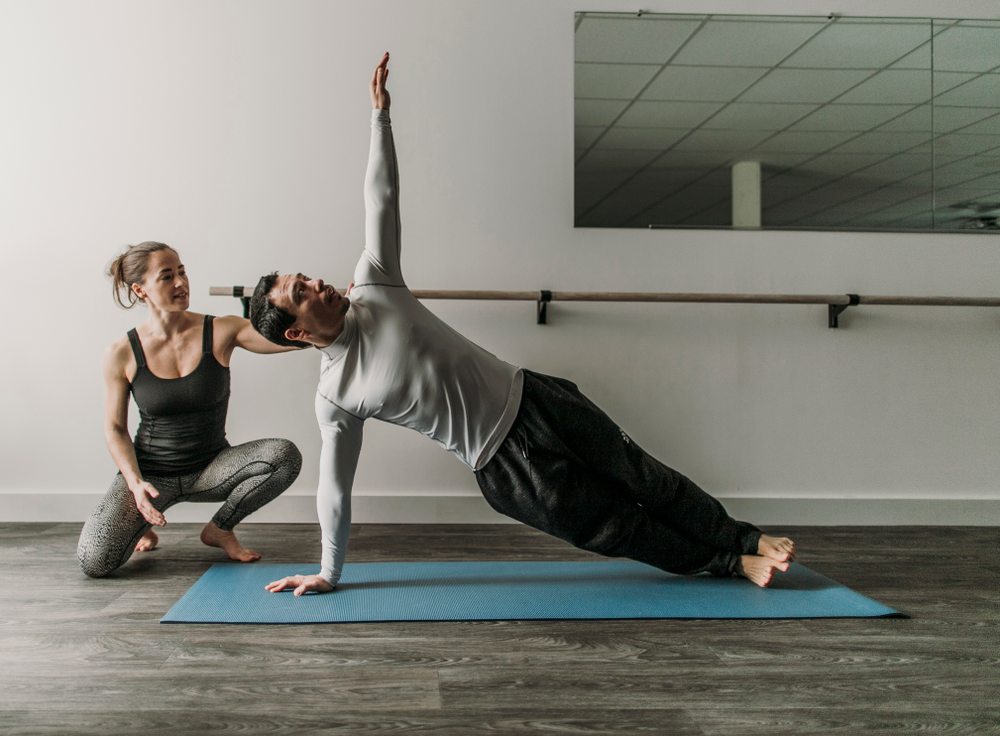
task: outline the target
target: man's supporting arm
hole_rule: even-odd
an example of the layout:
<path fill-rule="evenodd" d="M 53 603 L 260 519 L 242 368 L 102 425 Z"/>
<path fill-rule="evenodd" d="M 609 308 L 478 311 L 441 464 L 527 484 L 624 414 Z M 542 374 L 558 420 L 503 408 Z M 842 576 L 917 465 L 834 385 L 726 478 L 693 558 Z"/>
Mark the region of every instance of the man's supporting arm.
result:
<path fill-rule="evenodd" d="M 336 585 L 341 575 L 347 550 L 351 519 L 351 494 L 363 437 L 363 421 L 333 404 L 317 393 L 316 400 L 316 411 L 322 438 L 318 490 L 316 500 L 318 516 L 322 532 L 322 565 L 319 575 L 332 585 Z"/>

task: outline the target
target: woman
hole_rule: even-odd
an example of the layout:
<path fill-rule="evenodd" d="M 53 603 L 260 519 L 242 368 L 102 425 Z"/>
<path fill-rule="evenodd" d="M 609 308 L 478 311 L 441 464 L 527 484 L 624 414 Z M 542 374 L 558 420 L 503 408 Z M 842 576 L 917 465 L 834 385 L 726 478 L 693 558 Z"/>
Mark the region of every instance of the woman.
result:
<path fill-rule="evenodd" d="M 154 550 L 159 539 L 150 526 L 165 526 L 164 511 L 178 501 L 222 502 L 222 506 L 201 532 L 202 543 L 223 549 L 231 559 L 247 563 L 260 559 L 260 554 L 241 545 L 232 529 L 244 518 L 278 496 L 292 484 L 301 468 L 301 455 L 293 443 L 283 439 L 261 439 L 231 447 L 225 438 L 225 422 L 230 392 L 230 358 L 236 346 L 258 353 L 275 353 L 295 349 L 273 345 L 257 333 L 246 319 L 234 316 L 215 317 L 189 312 L 189 281 L 177 251 L 163 243 L 147 242 L 130 247 L 109 266 L 117 304 L 128 309 L 141 301 L 148 308 L 148 320 L 111 345 L 103 358 L 106 389 L 105 434 L 109 451 L 119 470 L 105 497 L 82 529 L 77 553 L 83 570 L 90 577 L 103 577 L 119 567 L 136 551 Z M 127 419 L 130 391 L 138 406 L 141 420 L 133 442 L 128 434 Z"/>

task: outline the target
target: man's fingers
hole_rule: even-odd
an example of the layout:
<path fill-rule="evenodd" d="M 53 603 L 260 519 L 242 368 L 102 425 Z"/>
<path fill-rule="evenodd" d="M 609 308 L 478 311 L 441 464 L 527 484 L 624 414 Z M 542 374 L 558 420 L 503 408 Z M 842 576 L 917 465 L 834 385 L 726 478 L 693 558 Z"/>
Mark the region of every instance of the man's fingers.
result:
<path fill-rule="evenodd" d="M 271 592 L 278 592 L 282 590 L 287 586 L 289 582 L 289 578 L 287 577 L 280 580 L 271 582 L 264 587 Z"/>
<path fill-rule="evenodd" d="M 302 582 L 301 576 L 288 576 L 277 581 L 272 582 L 264 587 L 271 592 L 279 592 L 291 586 L 298 585 Z"/>
<path fill-rule="evenodd" d="M 293 595 L 299 597 L 310 591 L 321 591 L 332 589 L 323 579 L 313 576 L 294 575 L 286 577 L 280 580 L 272 582 L 264 586 L 270 593 L 279 592 L 288 588 L 293 588 Z"/>

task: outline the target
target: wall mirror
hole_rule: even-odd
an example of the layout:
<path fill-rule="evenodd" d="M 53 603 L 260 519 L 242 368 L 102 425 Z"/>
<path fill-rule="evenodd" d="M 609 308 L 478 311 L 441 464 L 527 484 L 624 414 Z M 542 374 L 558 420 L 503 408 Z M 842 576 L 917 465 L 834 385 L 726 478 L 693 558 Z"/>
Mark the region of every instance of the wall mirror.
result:
<path fill-rule="evenodd" d="M 729 228 L 992 232 L 1000 227 L 1000 21 L 913 18 L 699 15 L 582 12 L 575 15 L 575 226 L 580 227 Z"/>

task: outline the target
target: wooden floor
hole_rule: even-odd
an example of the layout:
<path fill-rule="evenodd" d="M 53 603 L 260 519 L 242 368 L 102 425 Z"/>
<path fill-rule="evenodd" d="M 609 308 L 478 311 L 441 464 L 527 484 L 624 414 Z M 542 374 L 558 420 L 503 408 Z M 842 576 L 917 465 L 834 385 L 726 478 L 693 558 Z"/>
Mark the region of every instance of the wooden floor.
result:
<path fill-rule="evenodd" d="M 804 527 L 768 530 L 795 536 L 803 564 L 910 615 L 909 619 L 746 621 L 628 621 L 397 623 L 286 626 L 160 625 L 158 619 L 221 554 L 197 542 L 198 525 L 172 524 L 161 533 L 161 550 L 135 557 L 113 578 L 92 581 L 80 573 L 74 555 L 80 524 L 3 524 L 0 532 L 0 734 L 304 734 L 317 733 L 440 734 L 697 734 L 727 736 L 814 734 L 1000 734 L 1000 532 L 997 528 L 891 527 Z M 352 531 L 350 561 L 490 559 L 560 560 L 592 557 L 524 527 L 503 525 L 362 525 Z M 319 535 L 314 525 L 245 525 L 241 537 L 271 562 L 316 561 Z"/>

